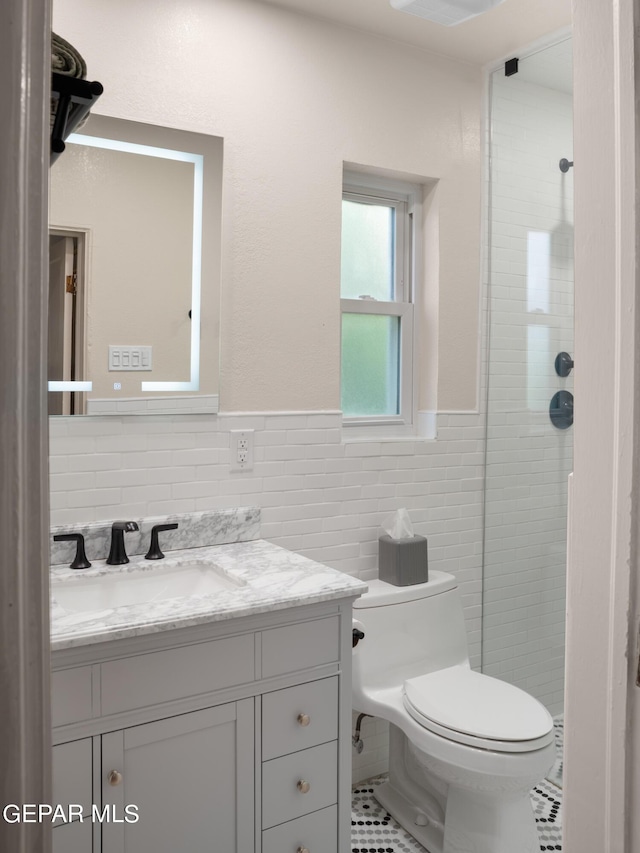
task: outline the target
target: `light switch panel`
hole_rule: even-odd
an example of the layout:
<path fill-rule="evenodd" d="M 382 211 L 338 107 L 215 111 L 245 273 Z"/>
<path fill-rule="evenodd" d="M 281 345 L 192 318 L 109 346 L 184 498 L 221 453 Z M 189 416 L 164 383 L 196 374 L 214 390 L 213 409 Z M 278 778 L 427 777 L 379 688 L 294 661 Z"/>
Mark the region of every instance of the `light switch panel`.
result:
<path fill-rule="evenodd" d="M 109 371 L 152 371 L 152 346 L 129 346 L 109 345 Z"/>

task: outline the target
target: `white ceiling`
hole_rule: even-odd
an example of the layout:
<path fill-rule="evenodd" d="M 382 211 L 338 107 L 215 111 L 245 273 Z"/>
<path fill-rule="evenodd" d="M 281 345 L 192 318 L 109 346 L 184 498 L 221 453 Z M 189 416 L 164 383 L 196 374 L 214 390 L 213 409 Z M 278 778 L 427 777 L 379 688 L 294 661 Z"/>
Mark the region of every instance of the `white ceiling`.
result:
<path fill-rule="evenodd" d="M 571 20 L 571 0 L 509 0 L 480 16 L 454 27 L 445 27 L 392 8 L 388 0 L 262 0 L 268 3 L 417 46 L 439 54 L 481 65 L 503 58 L 549 34 L 570 26 Z"/>

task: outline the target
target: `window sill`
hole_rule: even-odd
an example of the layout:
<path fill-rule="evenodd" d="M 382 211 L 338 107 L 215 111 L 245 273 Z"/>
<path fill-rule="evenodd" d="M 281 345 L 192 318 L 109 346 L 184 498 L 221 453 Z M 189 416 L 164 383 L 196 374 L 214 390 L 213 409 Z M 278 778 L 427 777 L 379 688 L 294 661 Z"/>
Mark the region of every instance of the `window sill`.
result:
<path fill-rule="evenodd" d="M 436 414 L 431 412 L 419 412 L 415 424 L 392 422 L 369 423 L 353 422 L 343 419 L 342 430 L 342 443 L 400 441 L 435 440 L 437 436 L 436 419 Z"/>

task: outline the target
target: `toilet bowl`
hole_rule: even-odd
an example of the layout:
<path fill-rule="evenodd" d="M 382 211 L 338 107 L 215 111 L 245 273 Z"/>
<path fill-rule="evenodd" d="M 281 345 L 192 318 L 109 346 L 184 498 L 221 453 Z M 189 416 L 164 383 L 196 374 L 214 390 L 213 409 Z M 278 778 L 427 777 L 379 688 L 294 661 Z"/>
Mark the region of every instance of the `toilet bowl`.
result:
<path fill-rule="evenodd" d="M 374 795 L 396 820 L 431 853 L 532 853 L 540 848 L 528 791 L 553 767 L 555 755 L 552 717 L 540 702 L 518 688 L 470 669 L 462 605 L 454 576 L 432 570 L 428 583 L 399 588 L 378 580 L 369 582 L 369 592 L 354 603 L 354 627 L 365 633 L 353 650 L 353 709 L 390 722 L 389 780 L 375 789 Z"/>

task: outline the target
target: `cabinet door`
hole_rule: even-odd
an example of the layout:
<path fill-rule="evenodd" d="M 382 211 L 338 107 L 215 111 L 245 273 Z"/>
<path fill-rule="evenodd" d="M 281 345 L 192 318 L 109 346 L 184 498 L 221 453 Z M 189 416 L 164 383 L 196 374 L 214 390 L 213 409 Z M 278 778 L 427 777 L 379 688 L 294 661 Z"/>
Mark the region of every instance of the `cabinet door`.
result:
<path fill-rule="evenodd" d="M 53 853 L 91 853 L 92 849 L 92 824 L 89 822 L 84 822 L 74 821 L 74 822 L 55 828 L 52 833 L 52 849 Z"/>
<path fill-rule="evenodd" d="M 253 698 L 142 725 L 104 735 L 102 739 L 102 805 L 110 807 L 109 820 L 102 825 L 102 853 L 158 853 L 162 851 L 187 851 L 191 853 L 254 853 L 254 794 Z M 125 812 L 127 806 L 137 806 L 138 820 L 134 824 Z"/>

